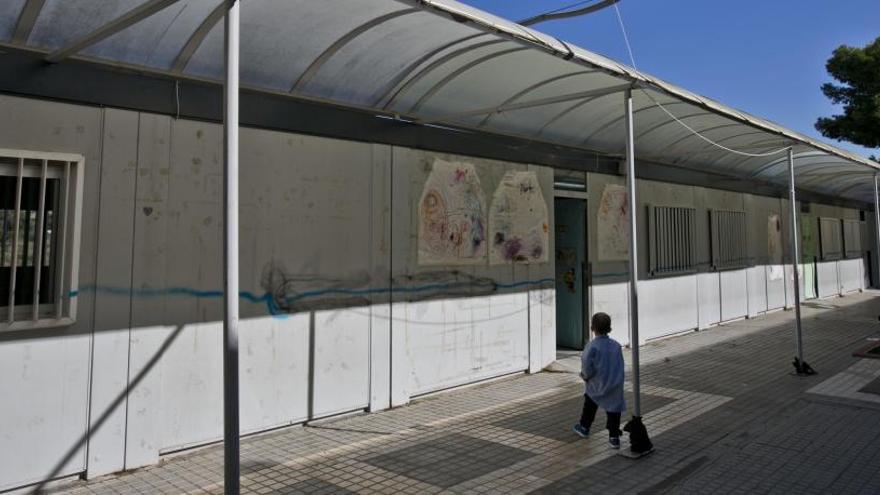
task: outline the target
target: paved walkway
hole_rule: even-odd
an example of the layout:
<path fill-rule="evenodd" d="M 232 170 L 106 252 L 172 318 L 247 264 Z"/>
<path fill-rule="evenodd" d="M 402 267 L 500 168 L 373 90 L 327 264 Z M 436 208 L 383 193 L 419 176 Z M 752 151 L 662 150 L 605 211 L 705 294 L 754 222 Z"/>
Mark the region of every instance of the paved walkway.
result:
<path fill-rule="evenodd" d="M 584 441 L 569 432 L 580 411 L 582 386 L 576 374 L 578 357 L 564 352 L 549 372 L 510 378 L 418 400 L 411 405 L 386 412 L 360 415 L 251 437 L 242 441 L 242 488 L 245 493 L 666 493 L 878 493 L 880 472 L 880 359 L 853 358 L 852 352 L 880 337 L 880 296 L 866 293 L 804 305 L 805 356 L 820 375 L 804 379 L 790 375 L 794 344 L 791 312 L 779 312 L 649 344 L 643 348 L 643 410 L 657 452 L 640 460 L 625 459 L 607 448 L 603 431 Z M 116 476 L 61 486 L 52 491 L 71 494 L 144 493 L 222 493 L 222 447 L 215 446 L 167 459 L 159 465 Z"/>

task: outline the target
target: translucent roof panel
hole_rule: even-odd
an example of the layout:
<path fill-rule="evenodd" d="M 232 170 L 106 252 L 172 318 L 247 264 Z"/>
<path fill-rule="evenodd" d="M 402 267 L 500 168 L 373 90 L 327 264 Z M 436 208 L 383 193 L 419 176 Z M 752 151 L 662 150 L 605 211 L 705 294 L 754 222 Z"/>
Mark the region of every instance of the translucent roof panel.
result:
<path fill-rule="evenodd" d="M 299 77 L 317 57 L 336 41 L 366 22 L 394 11 L 406 10 L 406 6 L 394 1 L 334 0 L 248 0 L 241 8 L 241 32 L 248 34 L 242 37 L 240 45 L 241 84 L 278 91 L 288 92 Z M 185 70 L 189 74 L 217 79 L 222 75 L 223 59 L 223 23 L 219 22 L 193 56 Z"/>
<path fill-rule="evenodd" d="M 24 5 L 25 0 L 5 0 L 0 3 L 0 41 L 9 41 L 13 36 L 21 10 Z"/>
<path fill-rule="evenodd" d="M 332 47 L 334 51 L 325 51 L 325 57 L 312 62 L 309 76 L 300 80 L 294 91 L 300 94 L 315 95 L 334 100 L 348 101 L 361 106 L 377 106 L 389 92 L 393 83 L 406 77 L 425 65 L 418 63 L 424 59 L 428 63 L 458 47 L 467 46 L 469 41 L 480 42 L 477 38 L 486 36 L 479 30 L 466 24 L 446 23 L 438 28 L 436 15 L 419 9 L 411 9 L 407 11 L 398 11 L 365 24 L 356 32 L 336 41 Z"/>
<path fill-rule="evenodd" d="M 768 154 L 793 145 L 800 184 L 814 191 L 870 201 L 870 180 L 879 164 L 701 96 L 610 59 L 453 0 L 248 0 L 241 2 L 241 82 L 249 89 L 331 102 L 426 124 L 439 124 L 596 151 L 611 156 L 622 156 L 625 146 L 624 90 L 632 90 L 637 158 L 689 168 L 769 181 L 783 186 L 787 183 L 786 153 Z M 222 82 L 223 73 L 223 13 L 221 0 L 7 0 L 0 3 L 0 43 L 46 52 L 50 61 L 63 63 L 68 56 L 100 63 L 122 64 L 142 70 Z M 721 148 L 728 147 L 744 153 L 732 153 Z"/>
<path fill-rule="evenodd" d="M 108 0 L 104 1 L 86 0 L 46 0 L 37 18 L 28 41 L 29 45 L 50 49 L 56 49 L 71 43 L 94 31 L 120 16 L 142 4 L 144 0 Z"/>
<path fill-rule="evenodd" d="M 86 49 L 82 53 L 93 57 L 116 60 L 135 65 L 142 65 L 167 70 L 172 68 L 175 60 L 191 36 L 208 17 L 220 4 L 221 0 L 190 0 L 177 2 L 129 27 Z"/>

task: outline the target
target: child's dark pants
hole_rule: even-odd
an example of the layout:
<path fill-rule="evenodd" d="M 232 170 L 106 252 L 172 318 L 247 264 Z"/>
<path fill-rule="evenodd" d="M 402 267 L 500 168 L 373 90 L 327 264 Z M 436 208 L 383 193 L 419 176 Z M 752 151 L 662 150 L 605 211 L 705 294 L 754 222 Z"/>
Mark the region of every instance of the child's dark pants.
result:
<path fill-rule="evenodd" d="M 589 429 L 595 417 L 598 407 L 596 403 L 586 394 L 584 396 L 584 404 L 580 424 L 584 428 Z M 620 437 L 621 433 L 620 426 L 621 412 L 606 412 L 607 417 L 606 422 L 606 428 L 609 432 L 609 437 Z"/>

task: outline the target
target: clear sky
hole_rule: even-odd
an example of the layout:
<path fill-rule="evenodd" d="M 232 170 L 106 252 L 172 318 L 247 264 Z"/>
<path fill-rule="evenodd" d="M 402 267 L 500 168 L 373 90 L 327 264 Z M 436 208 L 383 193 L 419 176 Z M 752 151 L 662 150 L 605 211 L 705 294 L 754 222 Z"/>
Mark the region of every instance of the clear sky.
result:
<path fill-rule="evenodd" d="M 620 0 L 619 5 L 639 69 L 697 93 L 863 155 L 880 153 L 848 143 L 835 143 L 821 136 L 813 127 L 817 118 L 838 112 L 820 91 L 820 85 L 830 80 L 824 64 L 838 45 L 863 46 L 880 35 L 880 0 Z M 586 16 L 540 23 L 534 28 L 621 62 L 630 62 L 613 7 Z M 571 4 L 578 0 L 459 0 L 505 18 L 518 20 Z"/>

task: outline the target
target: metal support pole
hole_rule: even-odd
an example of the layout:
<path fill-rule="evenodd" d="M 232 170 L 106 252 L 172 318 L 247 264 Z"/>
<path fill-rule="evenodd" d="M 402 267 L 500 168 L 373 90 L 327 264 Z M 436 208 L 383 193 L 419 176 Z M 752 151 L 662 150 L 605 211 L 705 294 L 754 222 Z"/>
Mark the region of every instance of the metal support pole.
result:
<path fill-rule="evenodd" d="M 240 490 L 238 348 L 239 292 L 239 244 L 238 240 L 239 228 L 238 210 L 239 141 L 239 20 L 240 0 L 225 0 L 227 8 L 225 19 L 225 41 L 224 45 L 226 71 L 224 89 L 224 209 L 225 213 L 224 232 L 224 383 L 224 486 L 226 495 L 238 495 Z"/>
<path fill-rule="evenodd" d="M 633 387 L 634 398 L 633 415 L 637 417 L 641 417 L 639 354 L 638 298 L 637 281 L 638 277 L 637 260 L 637 212 L 634 147 L 633 107 L 631 89 L 625 91 L 625 107 L 627 180 L 630 222 L 630 254 L 629 259 L 630 303 L 629 308 L 630 316 Z"/>
<path fill-rule="evenodd" d="M 632 366 L 632 381 L 634 398 L 632 419 L 622 428 L 630 435 L 630 451 L 621 455 L 636 458 L 649 454 L 654 450 L 646 428 L 641 419 L 640 362 L 639 353 L 638 285 L 637 214 L 633 109 L 633 102 L 631 89 L 627 89 L 624 94 L 625 110 L 627 183 L 628 191 L 630 230 L 629 259 L 629 292 L 630 298 L 629 311 L 630 315 Z"/>
<path fill-rule="evenodd" d="M 880 173 L 875 173 L 874 178 L 874 199 L 875 221 L 875 263 L 873 264 L 875 274 L 880 275 Z M 880 286 L 880 276 L 878 276 L 874 284 L 875 288 Z"/>
<path fill-rule="evenodd" d="M 791 225 L 790 233 L 791 237 L 790 243 L 793 274 L 794 297 L 795 309 L 796 343 L 796 350 L 797 354 L 794 363 L 797 375 L 807 375 L 814 374 L 813 370 L 804 362 L 803 353 L 800 295 L 800 283 L 799 270 L 800 262 L 798 218 L 797 211 L 794 166 L 794 155 L 793 148 L 788 148 L 788 154 L 789 176 L 789 203 L 791 215 L 790 221 Z"/>

